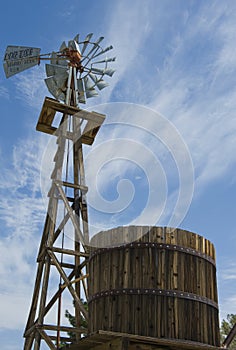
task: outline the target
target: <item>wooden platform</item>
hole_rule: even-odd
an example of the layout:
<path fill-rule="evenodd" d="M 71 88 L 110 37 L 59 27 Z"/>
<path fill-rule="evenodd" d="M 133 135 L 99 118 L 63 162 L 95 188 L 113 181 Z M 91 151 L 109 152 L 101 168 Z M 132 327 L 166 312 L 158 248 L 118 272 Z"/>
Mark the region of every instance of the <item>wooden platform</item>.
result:
<path fill-rule="evenodd" d="M 73 116 L 85 121 L 86 123 L 82 131 L 81 140 L 83 144 L 92 145 L 99 129 L 105 119 L 105 115 L 95 112 L 91 112 L 75 107 L 63 104 L 56 100 L 48 97 L 46 97 L 42 108 L 36 128 L 36 130 L 53 135 L 57 135 L 57 131 L 58 127 L 53 125 L 54 119 L 57 112 Z M 67 134 L 67 138 L 72 139 L 72 133 L 68 132 Z"/>
<path fill-rule="evenodd" d="M 68 345 L 62 348 L 62 350 L 87 350 L 91 349 L 98 350 L 153 350 L 157 349 L 162 350 L 178 350 L 182 349 L 189 350 L 218 350 L 223 348 L 211 346 L 209 345 L 191 341 L 174 339 L 155 338 L 124 333 L 104 331 L 101 330 L 95 333 L 94 333 L 87 337 L 81 339 L 80 343 Z"/>

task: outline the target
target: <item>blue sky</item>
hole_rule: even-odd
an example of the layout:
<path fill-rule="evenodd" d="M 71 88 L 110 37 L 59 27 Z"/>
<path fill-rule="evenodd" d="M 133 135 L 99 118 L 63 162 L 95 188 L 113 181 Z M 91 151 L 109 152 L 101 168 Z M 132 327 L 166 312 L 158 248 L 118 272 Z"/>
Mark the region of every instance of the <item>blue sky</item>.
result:
<path fill-rule="evenodd" d="M 140 224 L 152 224 L 156 213 L 162 213 L 155 224 L 168 224 L 177 198 L 181 174 L 182 198 L 183 206 L 178 208 L 182 218 L 179 227 L 201 234 L 213 242 L 216 247 L 220 312 L 222 318 L 228 313 L 236 313 L 236 237 L 235 233 L 236 159 L 234 151 L 236 146 L 236 92 L 235 88 L 236 64 L 236 3 L 232 1 L 137 0 L 66 1 L 60 0 L 56 3 L 40 0 L 36 2 L 14 1 L 1 3 L 0 24 L 1 31 L 0 51 L 3 58 L 6 45 L 16 45 L 40 47 L 43 54 L 58 49 L 63 41 L 71 39 L 79 32 L 83 38 L 92 31 L 95 37 L 104 36 L 104 47 L 111 44 L 115 47 L 112 53 L 117 59 L 113 66 L 117 71 L 109 81 L 110 85 L 98 97 L 88 101 L 87 107 L 107 114 L 106 123 L 100 132 L 91 153 L 87 150 L 87 181 L 90 186 L 91 222 L 93 229 L 128 224 L 134 220 Z M 0 159 L 1 163 L 0 184 L 0 314 L 0 331 L 2 348 L 8 350 L 19 349 L 30 303 L 36 266 L 35 259 L 45 217 L 44 188 L 40 180 L 43 165 L 51 163 L 44 154 L 49 137 L 34 131 L 45 95 L 50 96 L 43 81 L 45 77 L 43 62 L 39 67 L 35 67 L 9 79 L 5 79 L 4 70 L 0 70 L 1 127 L 0 132 Z M 94 153 L 97 160 L 97 188 L 93 186 L 94 169 L 89 162 Z M 160 125 L 168 125 L 168 136 L 161 132 Z M 105 201 L 110 201 L 113 212 L 109 214 Z M 98 164 L 104 164 L 101 172 Z M 175 154 L 175 140 L 178 146 Z M 103 212 L 98 209 L 103 204 Z M 96 193 L 100 190 L 100 198 Z"/>

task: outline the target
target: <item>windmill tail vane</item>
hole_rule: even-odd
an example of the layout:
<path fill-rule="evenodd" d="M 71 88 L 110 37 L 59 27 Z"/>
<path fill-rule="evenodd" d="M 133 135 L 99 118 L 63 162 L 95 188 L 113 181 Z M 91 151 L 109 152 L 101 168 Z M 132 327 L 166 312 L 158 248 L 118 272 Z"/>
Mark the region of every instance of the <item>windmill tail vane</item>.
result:
<path fill-rule="evenodd" d="M 69 40 L 67 45 L 65 41 L 61 44 L 59 51 L 44 54 L 40 54 L 41 49 L 32 47 L 22 46 L 7 46 L 3 64 L 6 77 L 8 78 L 25 70 L 40 64 L 41 60 L 48 60 L 51 62 L 46 65 L 46 77 L 45 82 L 50 93 L 57 99 L 66 102 L 66 94 L 70 72 L 70 70 L 74 70 L 73 77 L 77 79 L 75 86 L 77 87 L 78 103 L 86 103 L 86 98 L 98 96 L 98 93 L 96 89 L 101 90 L 109 85 L 104 79 L 104 76 L 112 76 L 115 70 L 108 67 L 109 64 L 115 61 L 116 57 L 106 57 L 107 52 L 113 49 L 112 44 L 104 49 L 99 45 L 105 37 L 99 37 L 96 41 L 92 41 L 93 34 L 89 33 L 85 39 L 80 41 L 78 33 L 73 40 Z M 101 57 L 105 54 L 105 58 Z"/>

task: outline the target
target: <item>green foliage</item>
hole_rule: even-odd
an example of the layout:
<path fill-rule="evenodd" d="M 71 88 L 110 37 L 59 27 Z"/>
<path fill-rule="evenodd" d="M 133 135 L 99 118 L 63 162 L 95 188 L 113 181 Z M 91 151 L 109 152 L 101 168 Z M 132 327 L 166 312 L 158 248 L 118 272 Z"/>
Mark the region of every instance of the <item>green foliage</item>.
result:
<path fill-rule="evenodd" d="M 236 322 L 236 314 L 228 314 L 225 321 L 225 319 L 222 320 L 221 325 L 220 334 L 221 332 L 221 342 L 223 342 L 226 337 L 229 333 L 232 328 Z M 236 336 L 230 345 L 231 346 L 227 349 L 233 350 L 236 349 Z"/>
<path fill-rule="evenodd" d="M 65 312 L 65 316 L 68 320 L 70 324 L 72 327 L 76 327 L 76 323 L 75 316 L 73 316 L 67 309 Z M 87 329 L 88 325 L 86 320 L 82 314 L 80 316 L 80 327 L 83 328 Z M 76 342 L 76 334 L 73 332 L 68 332 L 68 336 L 70 337 L 72 343 Z M 88 310 L 88 305 L 86 301 L 83 301 L 83 304 L 86 310 Z"/>

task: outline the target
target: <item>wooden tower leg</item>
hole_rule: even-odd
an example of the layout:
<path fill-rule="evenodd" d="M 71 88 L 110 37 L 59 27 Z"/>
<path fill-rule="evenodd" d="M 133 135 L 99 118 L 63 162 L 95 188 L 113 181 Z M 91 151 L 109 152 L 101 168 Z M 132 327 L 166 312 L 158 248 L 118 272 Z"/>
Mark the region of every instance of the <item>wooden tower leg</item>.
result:
<path fill-rule="evenodd" d="M 24 334 L 25 340 L 24 350 L 40 350 L 41 342 L 44 341 L 50 349 L 59 349 L 61 339 L 69 343 L 68 331 L 76 334 L 76 340 L 80 339 L 82 333 L 87 331 L 81 327 L 81 315 L 87 320 L 89 316 L 82 299 L 87 299 L 87 289 L 86 284 L 87 272 L 86 268 L 89 255 L 88 244 L 89 240 L 88 217 L 86 196 L 87 188 L 85 184 L 85 176 L 82 143 L 92 145 L 96 134 L 105 118 L 105 116 L 97 113 L 84 111 L 78 108 L 76 98 L 73 93 L 76 89 L 76 83 L 74 79 L 76 75 L 75 69 L 71 68 L 66 104 L 62 104 L 55 100 L 46 98 L 44 102 L 37 126 L 37 130 L 57 136 L 57 149 L 54 159 L 55 165 L 51 176 L 52 184 L 49 193 L 49 203 L 37 260 L 38 266 L 31 306 Z M 65 311 L 61 306 L 61 301 L 66 289 L 71 297 L 71 305 L 75 305 L 76 328 L 61 324 L 61 314 Z M 65 166 L 67 159 L 66 153 L 69 148 L 69 143 L 73 146 L 72 179 L 65 178 Z M 52 126 L 56 112 L 62 114 L 60 123 L 58 127 Z M 71 238 L 71 227 L 74 231 L 74 242 L 71 246 L 71 239 L 67 239 L 65 233 L 67 229 Z M 56 320 L 54 323 L 46 324 L 47 315 Z M 55 285 L 55 273 L 59 276 L 59 284 Z M 58 302 L 58 312 L 54 311 Z M 82 121 L 85 126 L 81 127 Z"/>

